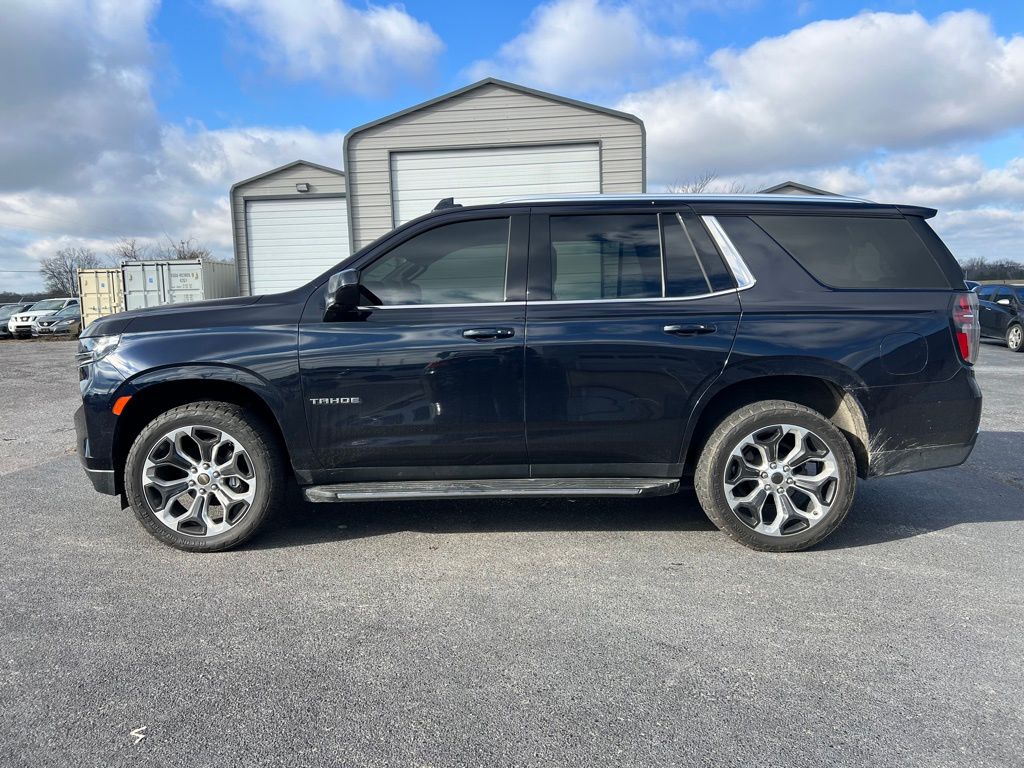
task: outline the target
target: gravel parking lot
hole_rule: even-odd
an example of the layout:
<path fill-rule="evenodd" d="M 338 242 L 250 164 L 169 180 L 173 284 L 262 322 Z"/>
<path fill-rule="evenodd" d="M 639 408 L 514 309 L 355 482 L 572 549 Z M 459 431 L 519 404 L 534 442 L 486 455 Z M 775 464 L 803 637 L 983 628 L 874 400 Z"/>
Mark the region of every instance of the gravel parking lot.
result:
<path fill-rule="evenodd" d="M 847 524 L 821 548 L 796 555 L 759 554 L 739 547 L 711 527 L 690 495 L 644 501 L 553 501 L 370 503 L 344 506 L 296 505 L 278 515 L 270 531 L 241 551 L 197 557 L 166 548 L 147 536 L 114 499 L 94 494 L 73 453 L 72 415 L 78 396 L 72 342 L 0 342 L 0 596 L 0 764 L 7 766 L 88 765 L 458 765 L 973 766 L 1020 765 L 1024 754 L 1024 468 L 1024 356 L 984 343 L 978 371 L 986 402 L 978 448 L 964 467 L 863 483 Z"/>

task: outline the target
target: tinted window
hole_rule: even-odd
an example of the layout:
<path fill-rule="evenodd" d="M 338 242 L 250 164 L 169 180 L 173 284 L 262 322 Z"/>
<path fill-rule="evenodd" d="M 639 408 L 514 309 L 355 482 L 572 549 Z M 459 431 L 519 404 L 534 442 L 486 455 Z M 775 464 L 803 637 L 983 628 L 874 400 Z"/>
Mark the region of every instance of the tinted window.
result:
<path fill-rule="evenodd" d="M 700 295 L 735 287 L 722 259 L 700 222 L 696 218 L 680 214 L 661 214 L 661 219 L 666 267 L 666 295 L 675 297 Z"/>
<path fill-rule="evenodd" d="M 556 216 L 550 219 L 552 286 L 552 299 L 569 300 L 658 297 L 662 296 L 662 279 L 661 256 L 657 218 L 655 214 L 638 215 Z"/>
<path fill-rule="evenodd" d="M 809 272 L 822 283 L 836 288 L 949 288 L 950 284 L 927 248 L 906 220 L 887 218 L 766 215 L 751 218 L 783 247 Z"/>
<path fill-rule="evenodd" d="M 998 286 L 988 285 L 979 288 L 977 292 L 980 299 L 988 301 L 992 300 Z"/>
<path fill-rule="evenodd" d="M 361 283 L 379 297 L 384 305 L 504 302 L 504 294 L 510 220 L 503 218 L 459 222 L 441 226 L 416 236 L 396 247 L 361 272 Z"/>

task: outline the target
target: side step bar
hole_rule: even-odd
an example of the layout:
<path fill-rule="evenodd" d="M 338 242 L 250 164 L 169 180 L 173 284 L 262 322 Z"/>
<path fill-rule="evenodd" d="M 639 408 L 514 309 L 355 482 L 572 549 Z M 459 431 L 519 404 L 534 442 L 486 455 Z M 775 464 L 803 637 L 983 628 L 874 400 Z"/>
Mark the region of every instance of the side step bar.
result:
<path fill-rule="evenodd" d="M 633 497 L 670 495 L 679 489 L 679 479 L 647 478 L 529 478 L 525 479 L 409 481 L 357 483 L 311 486 L 304 489 L 305 498 L 311 502 L 332 502 L 456 498 L 521 497 Z"/>

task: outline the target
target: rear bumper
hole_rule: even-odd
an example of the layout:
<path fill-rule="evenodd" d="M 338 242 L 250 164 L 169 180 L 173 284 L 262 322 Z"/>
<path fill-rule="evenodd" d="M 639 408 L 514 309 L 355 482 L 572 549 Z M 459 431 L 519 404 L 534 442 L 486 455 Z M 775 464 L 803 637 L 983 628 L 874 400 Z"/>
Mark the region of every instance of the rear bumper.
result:
<path fill-rule="evenodd" d="M 967 444 L 957 445 L 930 446 L 914 449 L 880 452 L 871 455 L 870 477 L 901 474 L 941 468 L 958 466 L 966 461 L 975 446 L 977 434 Z"/>
<path fill-rule="evenodd" d="M 975 445 L 981 417 L 982 395 L 972 370 L 965 367 L 947 381 L 872 388 L 857 393 L 867 417 L 869 436 L 868 454 L 869 464 L 868 477 L 891 475 L 956 466 L 966 461 Z"/>

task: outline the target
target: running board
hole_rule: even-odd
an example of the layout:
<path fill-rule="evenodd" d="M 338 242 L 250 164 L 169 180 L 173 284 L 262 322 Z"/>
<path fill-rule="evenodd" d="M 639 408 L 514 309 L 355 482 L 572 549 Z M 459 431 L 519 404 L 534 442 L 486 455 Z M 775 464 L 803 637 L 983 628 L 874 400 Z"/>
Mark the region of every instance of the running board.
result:
<path fill-rule="evenodd" d="M 679 489 L 679 480 L 655 478 L 530 478 L 525 479 L 408 481 L 357 483 L 311 486 L 304 489 L 305 498 L 311 502 L 336 502 L 423 499 L 509 497 L 633 497 L 670 495 Z"/>

